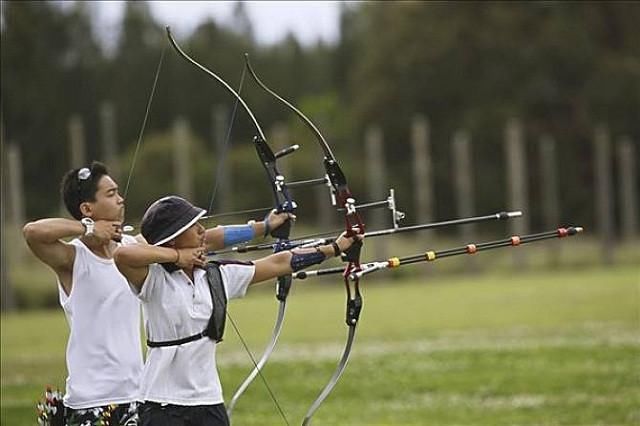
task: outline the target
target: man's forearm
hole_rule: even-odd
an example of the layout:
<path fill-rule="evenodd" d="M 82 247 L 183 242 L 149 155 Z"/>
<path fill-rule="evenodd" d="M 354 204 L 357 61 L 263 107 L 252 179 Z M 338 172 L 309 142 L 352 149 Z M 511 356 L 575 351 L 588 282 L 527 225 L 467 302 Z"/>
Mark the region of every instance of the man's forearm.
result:
<path fill-rule="evenodd" d="M 61 239 L 78 236 L 83 234 L 85 230 L 83 225 L 79 221 L 63 218 L 48 218 L 28 223 L 23 227 L 23 232 L 27 241 L 46 243 L 53 243 Z"/>
<path fill-rule="evenodd" d="M 115 251 L 114 256 L 116 263 L 135 268 L 141 267 L 156 263 L 176 263 L 179 259 L 179 255 L 176 249 L 165 247 L 159 247 L 151 245 L 141 244 L 137 244 L 133 245 L 121 247 Z"/>

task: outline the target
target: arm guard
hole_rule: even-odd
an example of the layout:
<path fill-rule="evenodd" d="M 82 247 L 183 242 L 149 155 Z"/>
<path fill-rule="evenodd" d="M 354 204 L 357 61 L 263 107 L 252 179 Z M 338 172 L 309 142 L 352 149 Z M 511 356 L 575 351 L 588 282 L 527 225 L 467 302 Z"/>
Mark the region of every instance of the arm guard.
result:
<path fill-rule="evenodd" d="M 326 255 L 318 250 L 314 252 L 300 254 L 298 253 L 292 252 L 292 257 L 290 263 L 291 268 L 295 272 L 313 265 L 321 263 L 325 260 Z"/>
<path fill-rule="evenodd" d="M 236 244 L 246 242 L 252 240 L 255 236 L 253 227 L 250 225 L 229 225 L 227 226 L 223 226 L 224 238 L 224 246 L 227 247 Z"/>

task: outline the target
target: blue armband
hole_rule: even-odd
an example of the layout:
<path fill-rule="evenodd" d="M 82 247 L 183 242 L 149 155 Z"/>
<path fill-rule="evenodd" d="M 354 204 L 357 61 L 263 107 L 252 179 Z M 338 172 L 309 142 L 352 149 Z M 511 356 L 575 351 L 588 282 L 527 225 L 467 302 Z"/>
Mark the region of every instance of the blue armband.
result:
<path fill-rule="evenodd" d="M 300 254 L 292 252 L 292 257 L 290 263 L 290 265 L 293 271 L 296 272 L 309 266 L 321 263 L 325 260 L 326 256 L 322 251 L 318 250 L 317 251 L 308 253 Z"/>
<path fill-rule="evenodd" d="M 235 244 L 240 243 L 246 242 L 252 240 L 255 236 L 253 227 L 250 225 L 230 225 L 226 226 L 223 226 L 224 238 L 224 246 L 227 247 Z"/>

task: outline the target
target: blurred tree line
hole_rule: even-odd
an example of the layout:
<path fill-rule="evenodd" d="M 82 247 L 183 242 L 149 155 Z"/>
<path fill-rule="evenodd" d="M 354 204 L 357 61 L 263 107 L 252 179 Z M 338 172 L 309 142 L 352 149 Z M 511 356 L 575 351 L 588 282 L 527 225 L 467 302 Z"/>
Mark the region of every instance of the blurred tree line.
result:
<path fill-rule="evenodd" d="M 596 124 L 607 123 L 613 137 L 628 135 L 637 142 L 640 138 L 640 33 L 640 5 L 632 2 L 371 2 L 346 5 L 341 9 L 339 42 L 303 47 L 292 34 L 276 45 L 266 47 L 257 43 L 243 3 L 237 3 L 232 22 L 221 25 L 209 19 L 179 42 L 188 53 L 238 88 L 244 65 L 243 52 L 249 52 L 255 69 L 266 83 L 317 122 L 342 163 L 355 195 L 366 189 L 362 162 L 362 137 L 368 125 L 377 124 L 384 130 L 389 184 L 398 190 L 402 209 L 411 212 L 410 123 L 415 114 L 425 114 L 430 120 L 435 169 L 437 218 L 455 215 L 450 183 L 450 142 L 453 132 L 463 127 L 472 134 L 478 212 L 485 213 L 505 207 L 502 136 L 507 119 L 518 117 L 525 123 L 530 162 L 529 177 L 534 199 L 538 170 L 535 144 L 542 134 L 551 134 L 558 143 L 563 222 L 593 223 L 592 179 L 593 169 L 592 135 Z M 116 49 L 107 52 L 96 37 L 94 4 L 82 1 L 63 8 L 48 2 L 4 2 L 2 20 L 1 103 L 5 141 L 16 141 L 22 148 L 28 218 L 57 214 L 60 203 L 55 183 L 69 167 L 68 118 L 78 112 L 84 120 L 89 160 L 101 156 L 99 110 L 101 102 L 112 101 L 117 115 L 118 149 L 122 156 L 120 184 L 124 186 L 160 55 L 167 48 L 133 180 L 130 205 L 137 215 L 153 198 L 149 192 L 171 193 L 170 159 L 171 127 L 176 116 L 185 117 L 191 125 L 195 145 L 196 203 L 207 205 L 218 160 L 212 138 L 212 110 L 217 104 L 232 108 L 235 100 L 205 75 L 183 61 L 168 46 L 163 24 L 155 20 L 145 2 L 127 2 Z M 262 170 L 250 143 L 253 130 L 243 110 L 239 110 L 232 129 L 230 156 L 237 190 L 238 209 L 268 205 L 271 200 Z M 290 161 L 296 179 L 315 177 L 320 154 L 312 137 L 293 115 L 246 78 L 240 91 L 266 130 L 276 123 L 286 123 L 294 141 L 305 148 Z M 540 212 L 532 211 L 534 225 Z"/>

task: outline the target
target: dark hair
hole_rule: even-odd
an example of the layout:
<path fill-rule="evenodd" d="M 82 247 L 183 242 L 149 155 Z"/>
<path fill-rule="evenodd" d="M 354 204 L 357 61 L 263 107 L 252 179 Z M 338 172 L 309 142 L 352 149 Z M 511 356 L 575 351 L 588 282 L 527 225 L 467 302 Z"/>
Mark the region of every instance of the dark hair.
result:
<path fill-rule="evenodd" d="M 95 201 L 95 196 L 101 176 L 108 175 L 107 166 L 94 160 L 89 167 L 76 168 L 69 171 L 64 175 L 61 184 L 61 196 L 66 207 L 71 216 L 79 220 L 83 217 L 79 207 L 83 202 L 90 201 Z"/>

